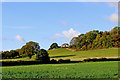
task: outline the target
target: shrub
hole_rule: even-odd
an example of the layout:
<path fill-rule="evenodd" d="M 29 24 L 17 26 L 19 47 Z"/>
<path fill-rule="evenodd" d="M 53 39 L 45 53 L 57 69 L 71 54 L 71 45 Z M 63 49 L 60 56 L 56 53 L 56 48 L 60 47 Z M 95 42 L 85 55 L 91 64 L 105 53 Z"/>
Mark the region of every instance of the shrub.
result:
<path fill-rule="evenodd" d="M 38 51 L 36 55 L 36 60 L 37 60 L 43 63 L 49 63 L 50 62 L 50 58 L 48 52 L 46 50 L 42 49 Z"/>

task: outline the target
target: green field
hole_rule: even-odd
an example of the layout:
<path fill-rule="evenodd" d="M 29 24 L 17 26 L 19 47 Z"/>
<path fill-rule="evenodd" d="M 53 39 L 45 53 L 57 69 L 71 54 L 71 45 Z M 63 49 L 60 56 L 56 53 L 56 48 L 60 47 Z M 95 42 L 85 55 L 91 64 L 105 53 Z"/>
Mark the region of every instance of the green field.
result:
<path fill-rule="evenodd" d="M 86 58 L 96 58 L 94 57 L 99 58 L 103 57 L 110 58 L 114 58 L 118 57 L 118 48 L 114 48 L 104 49 L 93 50 L 83 51 L 71 51 L 67 49 L 63 48 L 59 48 L 61 49 L 50 50 L 48 51 L 50 55 L 51 58 L 54 59 L 58 60 L 59 59 L 68 59 L 76 61 Z"/>
<path fill-rule="evenodd" d="M 60 64 L 49 64 L 31 65 L 13 66 L 3 66 L 2 69 L 2 78 L 117 78 L 118 76 L 118 62 L 116 61 L 111 61 L 107 62 L 88 62 L 78 63 Z M 81 60 L 85 58 L 100 58 L 104 57 L 109 58 L 114 58 L 118 57 L 118 48 L 100 49 L 96 50 L 80 51 L 72 51 L 68 49 L 64 48 L 58 48 L 60 49 L 48 50 L 49 55 L 51 58 L 52 59 L 58 60 L 59 59 L 69 59 L 75 61 Z M 25 60 L 23 61 L 35 60 L 35 54 L 32 58 L 32 59 L 27 58 L 29 57 L 14 59 L 3 59 L 3 61 L 10 61 Z"/>
<path fill-rule="evenodd" d="M 48 64 L 32 65 L 16 66 L 10 66 L 2 67 L 2 78 L 117 78 L 118 76 L 118 63 L 117 61 L 113 61 L 111 62 L 91 62 L 81 63 L 77 63 L 61 64 Z"/>
<path fill-rule="evenodd" d="M 104 58 L 102 57 L 111 58 L 117 58 L 118 56 L 118 48 L 114 48 L 104 49 L 93 50 L 83 51 L 72 51 L 68 49 L 64 48 L 58 48 L 60 49 L 48 50 L 48 52 L 51 60 L 52 59 L 56 59 L 54 60 L 63 59 L 69 59 L 75 61 L 83 60 L 85 58 Z M 4 59 L 1 61 L 11 61 L 24 60 L 24 61 L 35 60 L 36 56 L 37 55 L 33 55 L 33 56 L 30 60 L 28 57 L 15 59 Z"/>

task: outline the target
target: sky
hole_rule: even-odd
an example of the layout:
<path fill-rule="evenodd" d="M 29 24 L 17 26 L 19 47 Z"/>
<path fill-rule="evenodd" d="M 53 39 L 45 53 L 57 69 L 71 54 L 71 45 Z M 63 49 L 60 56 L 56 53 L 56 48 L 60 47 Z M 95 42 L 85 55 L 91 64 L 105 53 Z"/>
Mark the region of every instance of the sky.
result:
<path fill-rule="evenodd" d="M 69 43 L 72 38 L 77 36 L 82 33 L 82 34 L 86 34 L 84 33 L 94 30 L 104 31 L 108 31 L 112 28 L 118 25 L 117 4 L 118 3 L 98 2 L 3 2 L 2 5 L 2 36 L 0 39 L 1 41 L 2 39 L 2 49 L 3 51 L 7 50 L 16 49 L 20 49 L 26 42 L 33 41 L 39 43 L 41 49 L 48 49 L 51 44 L 54 43 L 58 43 L 59 46 L 63 44 L 64 43 Z"/>

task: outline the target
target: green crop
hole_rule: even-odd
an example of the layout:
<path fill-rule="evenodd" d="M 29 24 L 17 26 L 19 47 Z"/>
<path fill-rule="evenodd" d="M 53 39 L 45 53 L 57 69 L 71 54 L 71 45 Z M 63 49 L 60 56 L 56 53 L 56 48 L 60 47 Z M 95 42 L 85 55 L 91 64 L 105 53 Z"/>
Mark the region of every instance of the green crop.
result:
<path fill-rule="evenodd" d="M 118 61 L 111 61 L 107 62 L 91 62 L 77 63 L 61 64 L 48 64 L 32 65 L 16 66 L 6 66 L 2 67 L 2 77 L 5 78 L 117 78 L 118 76 Z"/>

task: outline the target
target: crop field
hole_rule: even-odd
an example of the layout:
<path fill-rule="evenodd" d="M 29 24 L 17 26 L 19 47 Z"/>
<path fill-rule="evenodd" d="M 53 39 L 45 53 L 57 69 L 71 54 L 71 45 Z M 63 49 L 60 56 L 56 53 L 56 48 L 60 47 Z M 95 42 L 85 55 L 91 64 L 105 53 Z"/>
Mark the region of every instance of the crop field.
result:
<path fill-rule="evenodd" d="M 61 64 L 45 64 L 35 65 L 31 65 L 15 66 L 6 66 L 2 67 L 2 78 L 118 78 L 118 61 L 111 61 L 109 62 L 91 62 L 77 63 Z"/>

